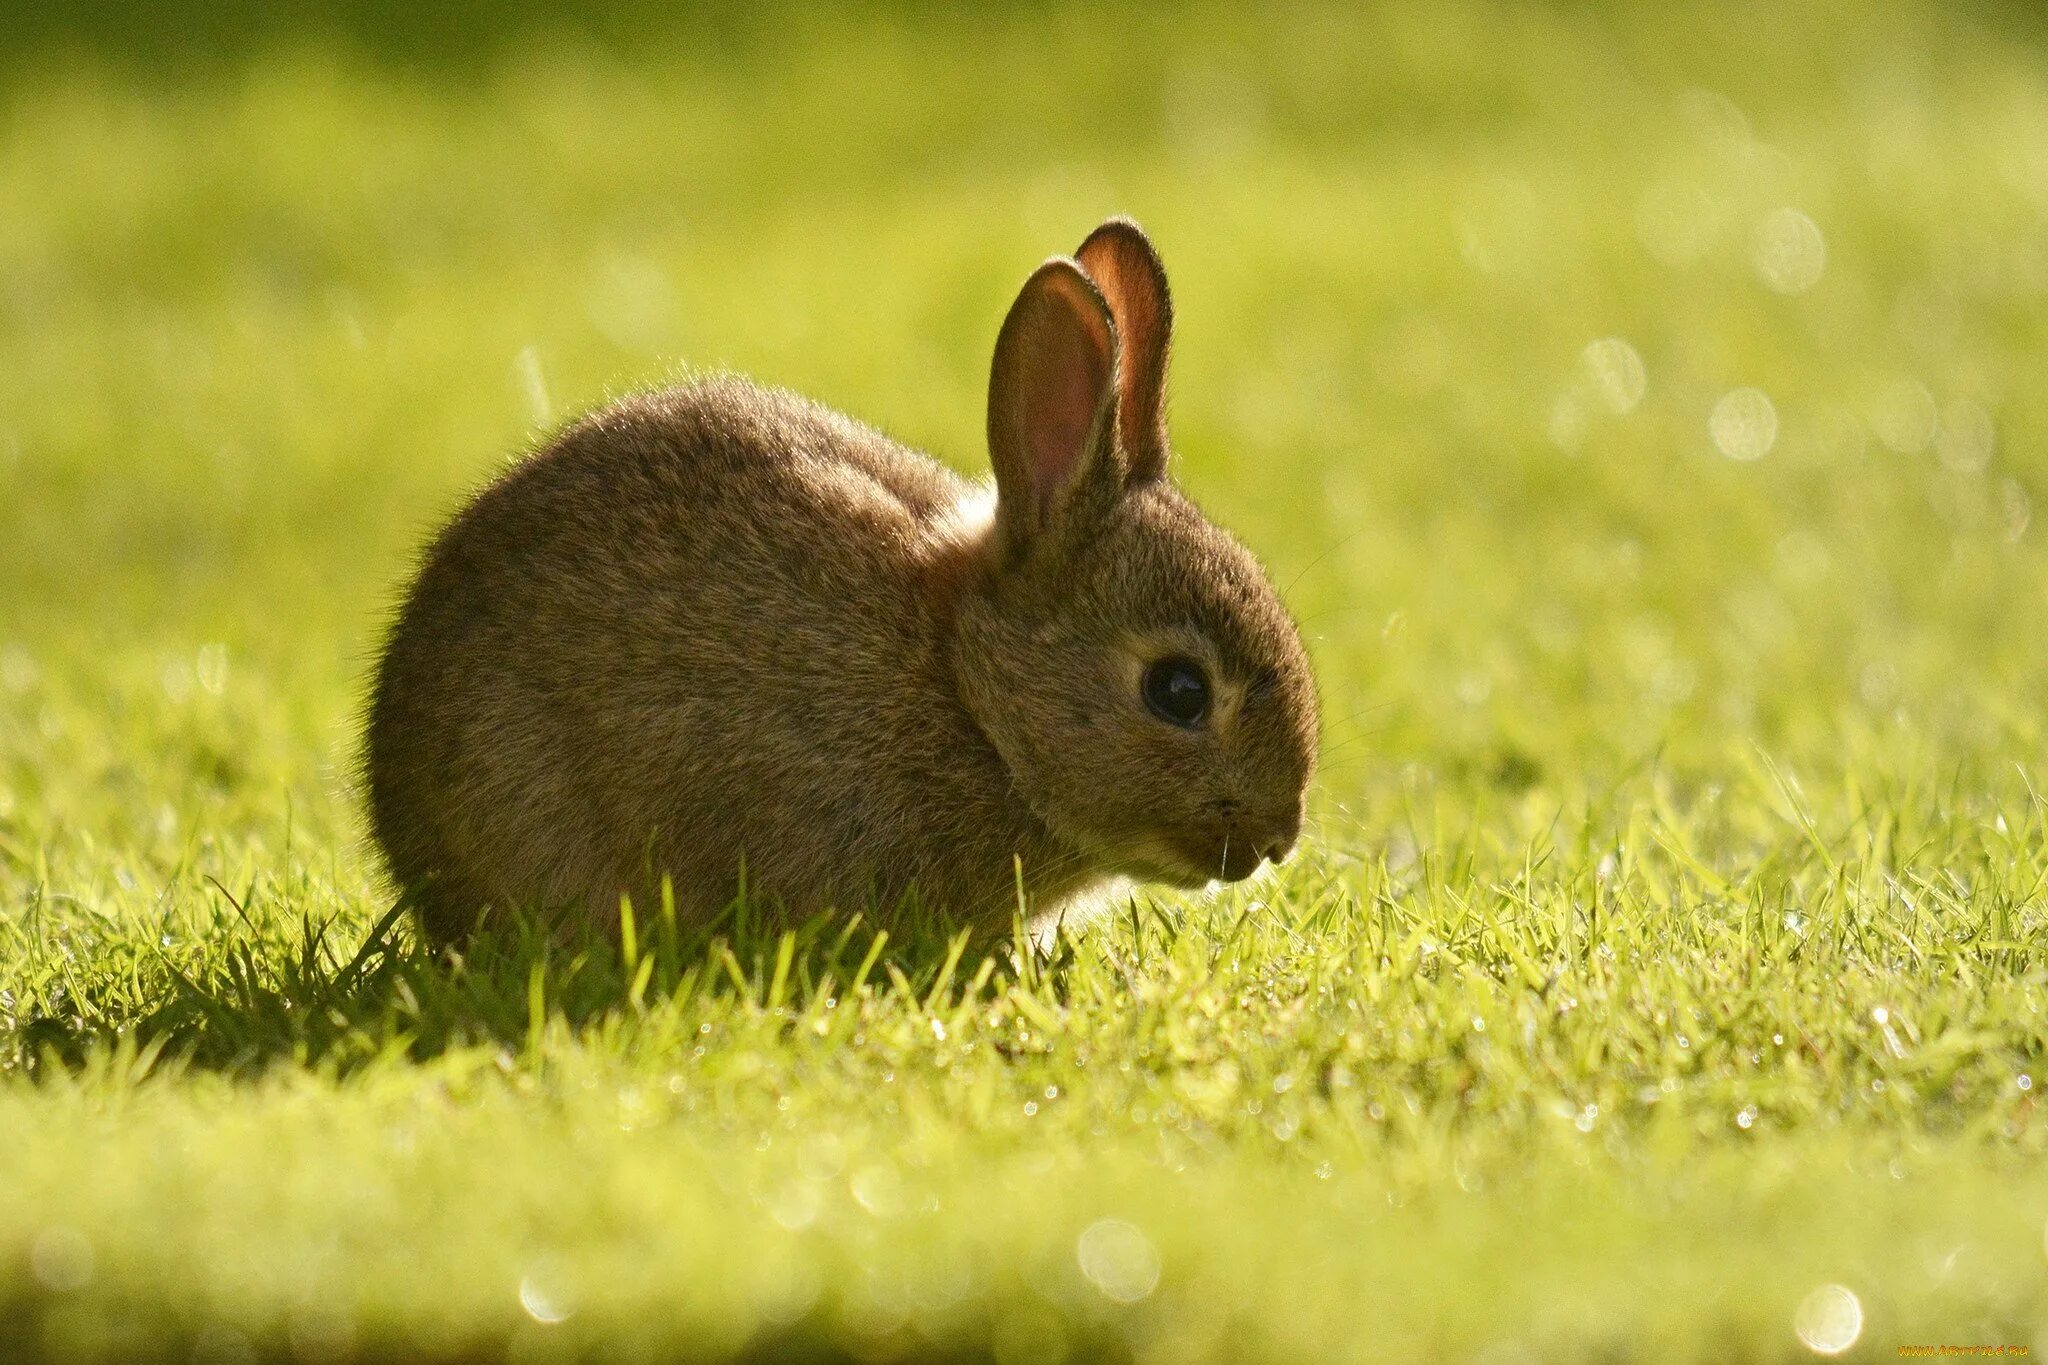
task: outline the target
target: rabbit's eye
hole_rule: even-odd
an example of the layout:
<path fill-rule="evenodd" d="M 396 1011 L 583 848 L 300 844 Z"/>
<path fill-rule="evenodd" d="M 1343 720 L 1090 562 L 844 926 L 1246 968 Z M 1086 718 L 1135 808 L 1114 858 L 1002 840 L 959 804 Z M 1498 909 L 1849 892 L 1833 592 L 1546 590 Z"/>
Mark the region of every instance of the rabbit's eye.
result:
<path fill-rule="evenodd" d="M 1193 728 L 1201 724 L 1210 709 L 1210 684 L 1200 665 L 1183 656 L 1169 656 L 1150 665 L 1144 675 L 1141 688 L 1146 707 L 1159 719 L 1182 728 Z"/>

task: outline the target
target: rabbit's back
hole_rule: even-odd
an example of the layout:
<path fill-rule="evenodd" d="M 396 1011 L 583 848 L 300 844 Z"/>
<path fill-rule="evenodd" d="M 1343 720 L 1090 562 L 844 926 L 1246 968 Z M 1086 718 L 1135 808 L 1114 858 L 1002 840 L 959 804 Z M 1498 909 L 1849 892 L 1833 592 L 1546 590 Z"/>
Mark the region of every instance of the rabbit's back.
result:
<path fill-rule="evenodd" d="M 401 612 L 378 677 L 367 739 L 372 812 L 381 844 L 437 937 L 459 935 L 482 905 L 578 904 L 606 917 L 622 890 L 647 894 L 669 875 L 684 911 L 701 914 L 726 902 L 743 862 L 756 886 L 799 909 L 918 887 L 960 903 L 998 897 L 1008 849 L 1051 855 L 1044 833 L 1013 793 L 999 758 L 962 707 L 951 678 L 942 606 L 950 523 L 975 489 L 931 460 L 796 396 L 721 377 L 634 398 L 585 420 L 478 497 L 437 539 Z"/>

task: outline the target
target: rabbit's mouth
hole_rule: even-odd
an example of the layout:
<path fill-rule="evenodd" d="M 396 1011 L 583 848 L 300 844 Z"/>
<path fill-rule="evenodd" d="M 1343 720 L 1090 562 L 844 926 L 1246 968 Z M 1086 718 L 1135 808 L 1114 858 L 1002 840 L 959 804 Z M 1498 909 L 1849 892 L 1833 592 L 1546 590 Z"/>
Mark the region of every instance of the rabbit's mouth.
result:
<path fill-rule="evenodd" d="M 1191 890 L 1214 882 L 1240 882 L 1256 872 L 1265 858 L 1251 839 L 1212 832 L 1189 830 L 1148 836 L 1134 841 L 1127 849 L 1125 861 L 1130 875 Z"/>
<path fill-rule="evenodd" d="M 1203 862 L 1197 862 L 1197 866 L 1207 865 L 1209 879 L 1230 882 L 1241 881 L 1253 874 L 1265 859 L 1250 838 L 1240 836 L 1234 839 L 1227 837 L 1203 847 Z"/>

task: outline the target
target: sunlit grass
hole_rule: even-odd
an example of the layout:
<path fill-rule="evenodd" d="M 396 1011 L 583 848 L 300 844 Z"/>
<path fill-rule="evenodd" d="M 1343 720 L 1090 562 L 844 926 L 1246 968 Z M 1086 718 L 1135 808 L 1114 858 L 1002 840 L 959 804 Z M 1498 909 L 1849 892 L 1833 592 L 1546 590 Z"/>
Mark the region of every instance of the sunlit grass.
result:
<path fill-rule="evenodd" d="M 1004 1358 L 1746 1357 L 1839 1344 L 1851 1295 L 1857 1351 L 1946 1342 L 2045 1345 L 2044 911 L 2048 572 L 2035 514 L 2048 494 L 2048 58 L 2019 8 L 1811 2 L 1709 12 L 1444 4 L 1373 15 L 1304 9 L 766 21 L 737 32 L 653 25 L 632 51 L 515 35 L 444 73 L 308 40 L 167 73 L 83 54 L 27 61 L 0 91 L 0 1185 L 0 1354 L 179 1355 L 968 1353 Z M 1048 953 L 955 940 L 942 923 L 676 926 L 639 906 L 631 948 L 555 943 L 516 924 L 453 967 L 413 944 L 364 845 L 351 769 L 360 682 L 409 551 L 458 497 L 552 425 L 622 389 L 723 365 L 806 391 L 977 470 L 988 346 L 1016 282 L 1112 210 L 1139 216 L 1166 251 L 1179 307 L 1173 415 L 1186 485 L 1265 557 L 1306 626 L 1325 695 L 1326 753 L 1304 856 L 1268 882 L 1207 899 L 1148 895 Z"/>

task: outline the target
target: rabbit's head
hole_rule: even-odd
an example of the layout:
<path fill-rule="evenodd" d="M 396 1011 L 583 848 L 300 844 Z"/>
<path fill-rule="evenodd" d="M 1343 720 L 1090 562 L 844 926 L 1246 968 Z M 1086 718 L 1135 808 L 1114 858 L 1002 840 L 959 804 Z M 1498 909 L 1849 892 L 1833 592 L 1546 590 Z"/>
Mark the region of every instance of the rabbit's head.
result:
<path fill-rule="evenodd" d="M 1163 397 L 1172 316 L 1166 278 L 1152 245 L 1134 223 L 1113 219 L 1090 236 L 1073 258 L 1050 259 L 1027 280 L 999 335 L 992 368 L 988 428 L 998 498 L 984 566 L 960 597 L 957 672 L 964 700 L 1011 770 L 1020 793 L 1054 833 L 1104 867 L 1138 878 L 1187 886 L 1246 877 L 1265 859 L 1280 860 L 1296 843 L 1315 754 L 1318 704 L 1297 629 L 1253 556 L 1205 517 L 1169 480 Z"/>

